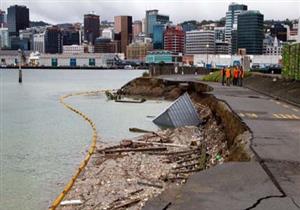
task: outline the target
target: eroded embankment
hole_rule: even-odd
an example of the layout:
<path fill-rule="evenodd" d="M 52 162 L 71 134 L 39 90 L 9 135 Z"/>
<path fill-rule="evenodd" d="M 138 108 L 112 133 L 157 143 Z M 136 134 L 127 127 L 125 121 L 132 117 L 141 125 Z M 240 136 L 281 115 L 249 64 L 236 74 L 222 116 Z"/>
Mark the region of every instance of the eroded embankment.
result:
<path fill-rule="evenodd" d="M 205 84 L 193 82 L 184 83 L 175 81 L 171 81 L 155 78 L 138 78 L 128 83 L 119 90 L 119 93 L 131 96 L 145 96 L 151 98 L 162 98 L 168 100 L 173 100 L 177 98 L 185 92 L 189 93 L 195 105 L 198 103 L 209 107 L 215 119 L 223 128 L 226 137 L 227 145 L 230 151 L 227 161 L 247 161 L 251 159 L 252 154 L 249 148 L 251 135 L 249 129 L 236 114 L 234 114 L 226 102 L 216 99 L 212 94 L 207 94 L 212 88 Z"/>
<path fill-rule="evenodd" d="M 97 148 L 87 166 L 79 176 L 71 190 L 66 196 L 64 200 L 81 200 L 77 205 L 60 206 L 59 209 L 141 209 L 148 200 L 156 196 L 169 187 L 171 183 L 182 184 L 187 180 L 190 174 L 210 168 L 225 161 L 248 161 L 251 157 L 248 152 L 248 143 L 251 136 L 247 128 L 225 103 L 217 100 L 211 95 L 202 93 L 211 89 L 206 85 L 199 83 L 185 83 L 171 82 L 158 79 L 138 78 L 125 85 L 117 92 L 129 96 L 141 96 L 150 98 L 174 100 L 186 91 L 190 94 L 200 117 L 204 124 L 199 127 L 189 126 L 173 129 L 169 129 L 148 133 L 132 139 L 123 139 L 119 144 L 111 145 L 97 144 Z"/>

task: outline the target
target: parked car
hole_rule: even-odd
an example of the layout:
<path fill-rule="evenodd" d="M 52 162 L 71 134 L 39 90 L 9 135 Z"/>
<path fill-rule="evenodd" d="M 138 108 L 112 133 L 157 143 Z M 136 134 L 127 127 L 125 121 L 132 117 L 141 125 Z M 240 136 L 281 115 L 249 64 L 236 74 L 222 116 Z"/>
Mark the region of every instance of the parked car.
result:
<path fill-rule="evenodd" d="M 274 65 L 270 65 L 269 70 L 270 72 L 268 73 L 281 74 L 282 68 L 283 67 L 279 64 L 272 64 Z"/>

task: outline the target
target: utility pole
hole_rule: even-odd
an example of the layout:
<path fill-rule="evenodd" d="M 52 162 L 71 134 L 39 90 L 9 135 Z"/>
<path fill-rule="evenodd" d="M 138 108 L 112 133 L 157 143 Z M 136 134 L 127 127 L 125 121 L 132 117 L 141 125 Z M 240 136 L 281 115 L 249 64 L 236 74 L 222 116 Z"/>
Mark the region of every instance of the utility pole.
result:
<path fill-rule="evenodd" d="M 18 50 L 19 56 L 19 63 L 18 61 L 19 67 L 19 83 L 22 83 L 22 71 L 21 67 L 22 57 L 22 50 L 20 49 Z"/>

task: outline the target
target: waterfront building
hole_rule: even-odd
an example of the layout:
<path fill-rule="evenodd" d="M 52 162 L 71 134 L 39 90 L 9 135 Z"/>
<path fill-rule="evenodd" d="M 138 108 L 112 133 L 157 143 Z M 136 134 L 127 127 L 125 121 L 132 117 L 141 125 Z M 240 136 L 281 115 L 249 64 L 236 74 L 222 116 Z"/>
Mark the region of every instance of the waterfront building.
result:
<path fill-rule="evenodd" d="M 84 46 L 82 45 L 63 45 L 63 53 L 68 54 L 79 54 L 84 53 Z"/>
<path fill-rule="evenodd" d="M 114 38 L 114 29 L 111 27 L 107 28 L 104 28 L 102 31 L 102 36 L 103 38 L 107 38 L 113 40 Z"/>
<path fill-rule="evenodd" d="M 9 37 L 8 28 L 0 28 L 0 49 L 8 49 L 10 47 L 9 44 Z"/>
<path fill-rule="evenodd" d="M 162 64 L 160 63 L 167 64 L 174 64 L 180 62 L 182 62 L 182 56 L 178 55 L 177 54 L 170 51 L 162 50 L 157 50 L 153 51 L 149 51 L 146 57 L 146 63 L 149 64 Z"/>
<path fill-rule="evenodd" d="M 186 32 L 186 36 L 185 53 L 188 54 L 215 54 L 215 31 L 211 30 L 196 30 L 192 31 Z"/>
<path fill-rule="evenodd" d="M 80 54 L 41 54 L 38 61 L 40 66 L 59 67 L 100 67 L 105 68 L 109 67 L 108 62 L 109 61 L 113 60 L 116 55 L 113 53 L 82 53 Z M 121 54 L 118 54 L 118 57 L 125 57 Z"/>
<path fill-rule="evenodd" d="M 274 26 L 273 24 L 270 30 L 271 36 L 275 38 L 276 36 L 278 40 L 285 42 L 287 41 L 287 29 L 283 24 L 279 23 L 275 23 Z"/>
<path fill-rule="evenodd" d="M 134 21 L 133 24 L 133 37 L 135 38 L 138 34 L 142 33 L 142 21 L 136 20 L 138 21 Z"/>
<path fill-rule="evenodd" d="M 150 37 L 152 38 L 153 36 L 153 26 L 158 23 L 163 24 L 169 23 L 169 16 L 160 14 L 159 15 L 158 10 L 148 10 L 146 11 L 145 24 L 145 34 Z"/>
<path fill-rule="evenodd" d="M 23 29 L 25 29 L 29 27 L 29 9 L 25 6 L 15 5 L 8 7 L 7 21 L 9 36 L 19 36 L 19 31 Z"/>
<path fill-rule="evenodd" d="M 155 24 L 153 27 L 153 48 L 156 49 L 164 49 L 164 31 L 166 26 L 163 24 Z"/>
<path fill-rule="evenodd" d="M 100 36 L 100 16 L 93 14 L 87 14 L 85 15 L 84 16 L 84 40 L 85 40 L 89 43 L 90 43 L 94 44 L 95 40 Z"/>
<path fill-rule="evenodd" d="M 119 41 L 120 41 L 120 52 L 122 53 L 126 53 L 126 48 L 132 41 L 132 16 L 115 16 L 114 21 L 115 19 L 114 29 L 117 36 L 117 37 L 114 38 Z"/>
<path fill-rule="evenodd" d="M 0 10 L 0 28 L 2 28 L 6 27 L 6 15 L 5 11 Z"/>
<path fill-rule="evenodd" d="M 131 44 L 127 46 L 127 50 L 126 55 L 127 55 L 127 59 L 134 60 L 145 61 L 145 58 L 148 52 L 149 51 L 153 50 L 153 47 L 151 43 L 135 42 L 136 43 L 131 43 Z"/>
<path fill-rule="evenodd" d="M 55 26 L 52 26 L 47 28 L 45 34 L 45 53 L 55 54 L 56 53 L 62 53 L 63 49 L 63 38 L 62 33 L 59 27 Z"/>
<path fill-rule="evenodd" d="M 185 34 L 181 26 L 167 26 L 165 31 L 164 34 L 164 50 L 170 51 L 176 53 L 182 53 L 184 52 L 184 48 Z"/>
<path fill-rule="evenodd" d="M 237 44 L 238 48 L 242 48 L 246 49 L 246 53 L 249 54 L 262 54 L 263 52 L 263 45 L 264 33 L 263 28 L 264 16 L 258 11 L 245 11 L 238 16 L 238 21 L 237 40 Z"/>
<path fill-rule="evenodd" d="M 45 32 L 41 33 L 38 33 L 33 35 L 33 50 L 34 52 L 45 53 Z"/>
<path fill-rule="evenodd" d="M 94 51 L 96 53 L 116 53 L 118 49 L 118 43 L 114 41 L 113 42 L 110 38 L 100 37 L 95 40 Z"/>
<path fill-rule="evenodd" d="M 242 4 L 239 4 L 233 3 L 229 5 L 228 10 L 226 13 L 225 33 L 225 42 L 226 40 L 229 44 L 229 53 L 234 55 L 235 51 L 234 49 L 232 53 L 231 47 L 232 31 L 237 29 L 238 19 L 238 15 L 247 10 L 247 6 Z"/>
<path fill-rule="evenodd" d="M 181 24 L 182 27 L 184 32 L 193 31 L 191 30 L 196 30 L 197 28 L 197 22 L 194 20 L 190 21 L 186 21 Z"/>

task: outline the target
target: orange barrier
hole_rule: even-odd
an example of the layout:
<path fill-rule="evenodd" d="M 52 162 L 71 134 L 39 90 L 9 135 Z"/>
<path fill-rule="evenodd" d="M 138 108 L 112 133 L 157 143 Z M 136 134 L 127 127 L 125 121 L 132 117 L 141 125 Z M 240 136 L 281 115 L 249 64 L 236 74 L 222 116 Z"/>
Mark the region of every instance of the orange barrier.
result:
<path fill-rule="evenodd" d="M 97 91 L 83 92 L 70 94 L 60 97 L 60 103 L 61 103 L 68 109 L 83 117 L 90 125 L 93 131 L 92 139 L 92 143 L 89 149 L 87 154 L 84 159 L 80 164 L 78 169 L 77 169 L 75 174 L 73 175 L 71 179 L 64 188 L 62 192 L 59 195 L 53 202 L 51 206 L 50 205 L 49 210 L 54 210 L 59 206 L 61 202 L 69 191 L 70 191 L 76 180 L 80 174 L 86 166 L 91 157 L 94 152 L 96 147 L 97 135 L 96 127 L 93 121 L 89 118 L 83 113 L 69 105 L 63 100 L 65 99 L 74 96 L 87 95 L 106 92 L 104 91 L 106 90 L 100 90 L 102 91 Z"/>

